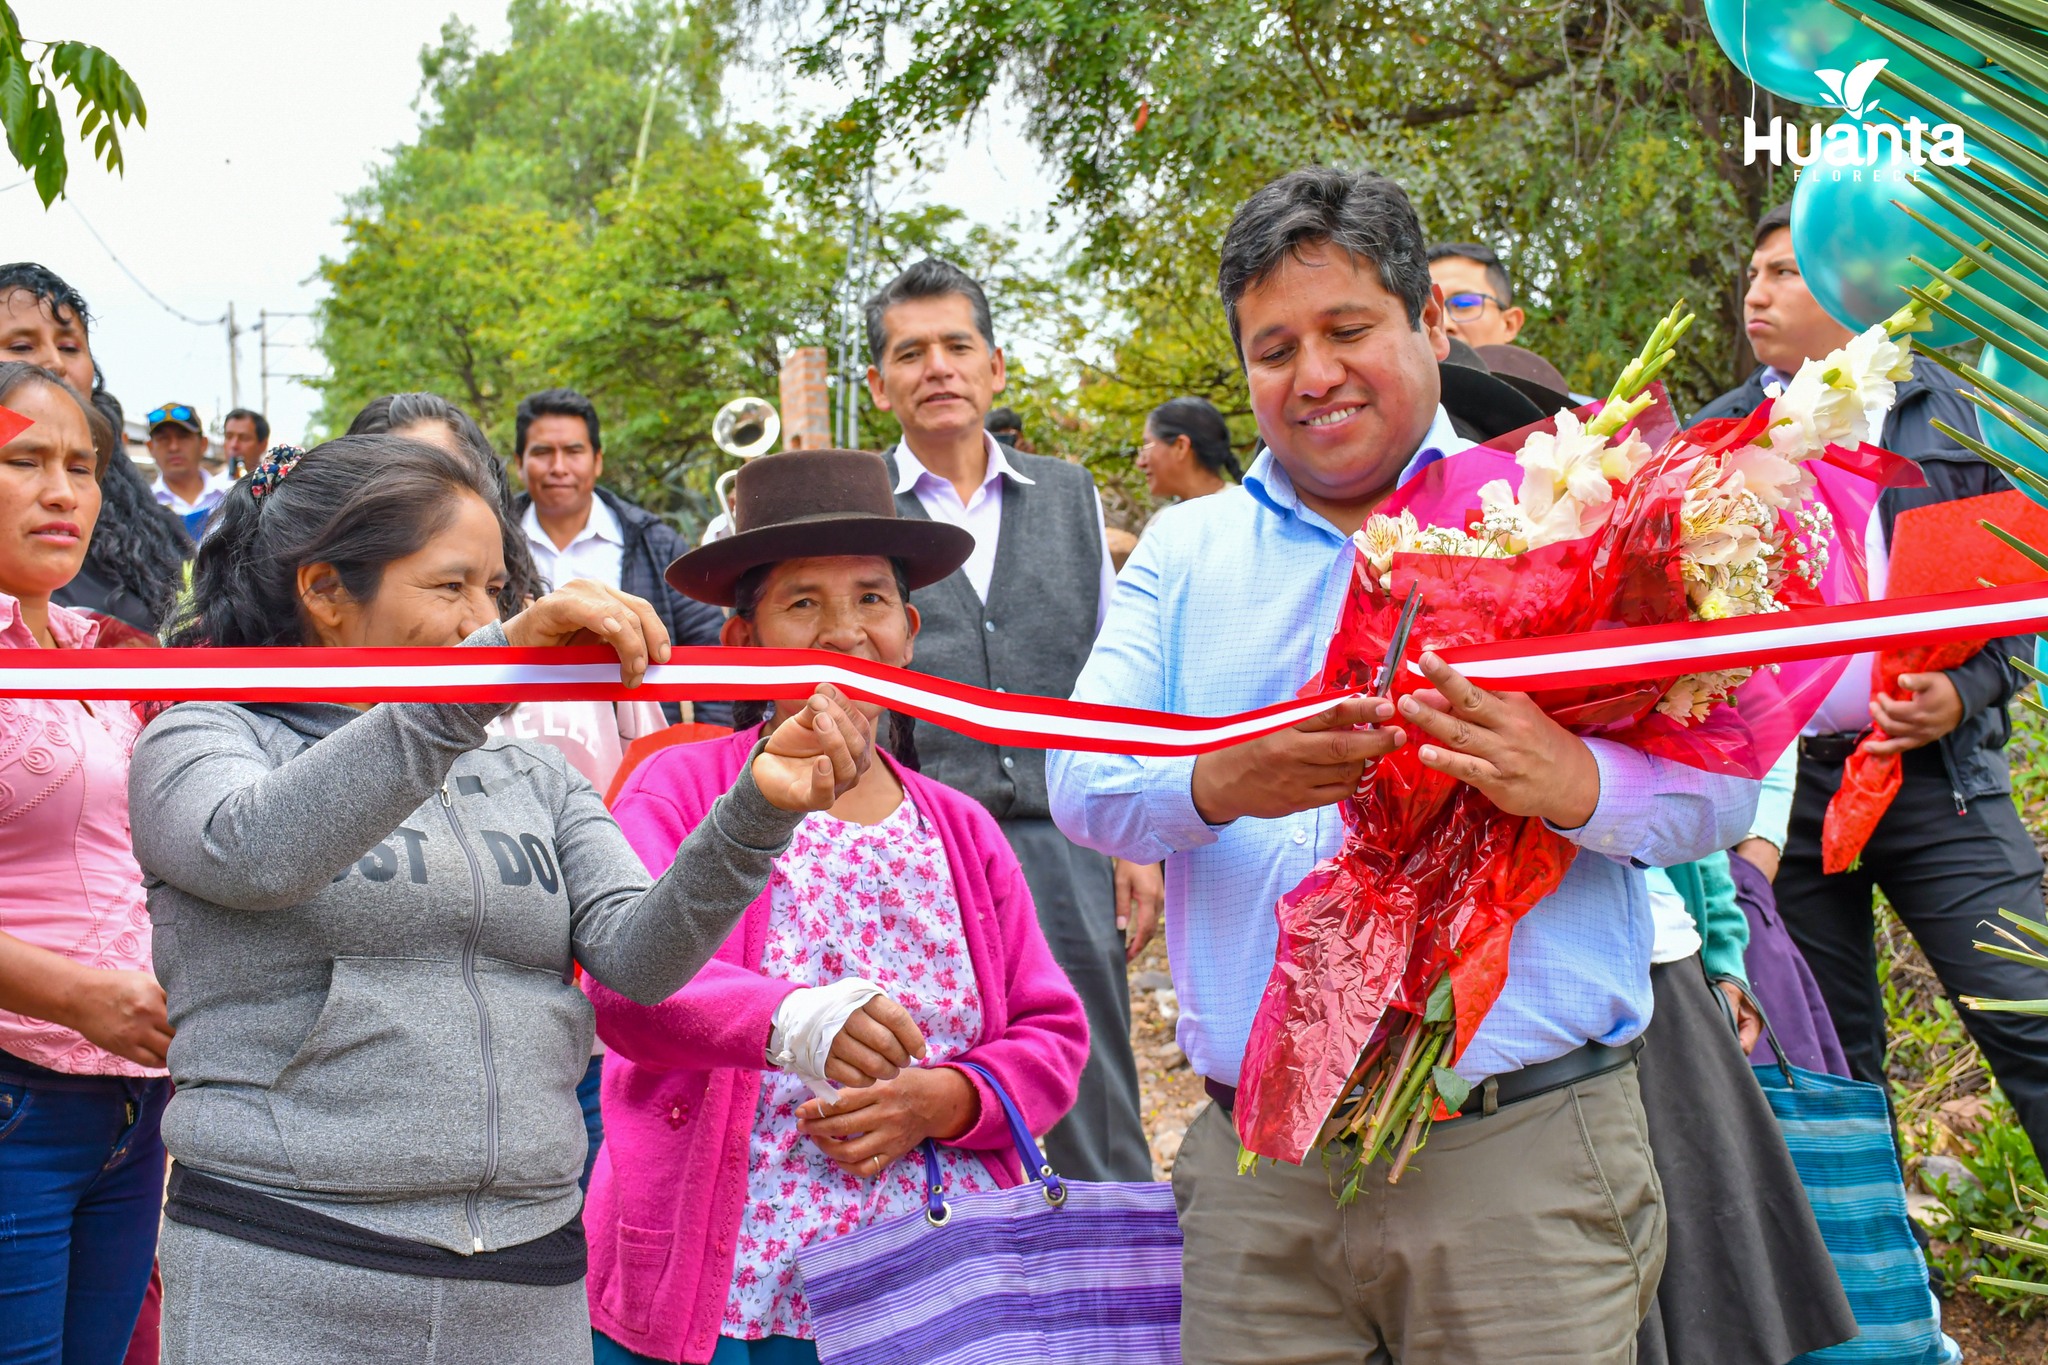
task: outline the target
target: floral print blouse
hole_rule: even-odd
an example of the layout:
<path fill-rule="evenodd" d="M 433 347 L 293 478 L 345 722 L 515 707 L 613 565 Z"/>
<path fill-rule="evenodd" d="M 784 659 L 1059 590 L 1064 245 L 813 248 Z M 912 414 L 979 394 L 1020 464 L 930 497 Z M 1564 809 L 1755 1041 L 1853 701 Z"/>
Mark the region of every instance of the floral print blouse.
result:
<path fill-rule="evenodd" d="M 982 1032 L 982 1008 L 948 862 L 938 833 L 907 795 L 895 812 L 878 825 L 864 826 L 814 812 L 799 826 L 770 876 L 771 916 L 762 970 L 802 986 L 820 986 L 846 976 L 863 976 L 881 986 L 908 1011 L 928 1040 L 928 1066 L 959 1056 L 976 1044 Z M 923 1208 L 923 1160 L 915 1151 L 874 1179 L 847 1174 L 797 1129 L 796 1109 L 812 1095 L 794 1074 L 766 1072 L 749 1146 L 748 1191 L 721 1335 L 755 1341 L 770 1336 L 814 1338 L 795 1263 L 797 1247 Z M 966 1193 L 996 1188 L 980 1159 L 958 1149 L 940 1146 L 942 1174 L 950 1193 Z"/>

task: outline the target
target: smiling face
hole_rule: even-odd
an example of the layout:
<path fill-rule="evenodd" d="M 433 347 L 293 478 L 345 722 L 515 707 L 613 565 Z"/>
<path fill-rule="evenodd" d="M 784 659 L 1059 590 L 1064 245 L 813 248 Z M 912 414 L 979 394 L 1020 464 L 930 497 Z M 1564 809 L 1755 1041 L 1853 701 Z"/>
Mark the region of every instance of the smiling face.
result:
<path fill-rule="evenodd" d="M 1748 274 L 1748 288 L 1744 299 L 1746 331 L 1753 351 L 1761 362 L 1788 374 L 1796 371 L 1805 360 L 1821 358 L 1851 340 L 1853 333 L 1829 316 L 1809 291 L 1796 260 L 1789 229 L 1779 228 L 1767 234 L 1754 251 Z"/>
<path fill-rule="evenodd" d="M 32 363 L 55 372 L 81 394 L 90 394 L 93 387 L 93 366 L 84 319 L 68 309 L 60 319 L 48 303 L 28 291 L 16 289 L 0 297 L 0 360 Z"/>
<path fill-rule="evenodd" d="M 878 409 L 894 413 L 906 436 L 957 437 L 967 430 L 980 433 L 995 396 L 1006 387 L 1005 362 L 1000 348 L 991 348 L 976 326 L 972 302 L 962 294 L 947 294 L 903 301 L 888 308 L 883 315 L 885 343 L 880 364 L 868 370 L 869 391 Z"/>
<path fill-rule="evenodd" d="M 448 523 L 415 552 L 387 563 L 376 592 L 365 602 L 349 596 L 330 564 L 309 564 L 298 570 L 298 587 L 311 643 L 331 647 L 457 646 L 473 632 L 500 618 L 496 595 L 506 581 L 501 523 L 495 511 L 472 491 L 452 492 L 456 508 Z"/>
<path fill-rule="evenodd" d="M 1259 430 L 1304 501 L 1347 534 L 1357 529 L 1413 456 L 1434 419 L 1441 392 L 1436 364 L 1450 352 L 1442 321 L 1440 294 L 1432 297 L 1416 326 L 1410 323 L 1402 299 L 1383 286 L 1376 268 L 1325 242 L 1288 254 L 1268 276 L 1247 288 L 1236 304 L 1250 395 Z"/>
<path fill-rule="evenodd" d="M 587 425 L 581 417 L 564 414 L 547 414 L 533 418 L 520 459 L 521 474 L 538 514 L 551 519 L 571 519 L 588 513 L 594 496 L 594 489 L 603 471 L 603 455 L 591 442 Z"/>
<path fill-rule="evenodd" d="M 70 581 L 81 567 L 101 505 L 97 460 L 87 419 L 74 398 L 43 381 L 32 381 L 17 387 L 4 403 L 34 423 L 0 450 L 0 591 L 17 598 L 44 598 Z"/>
<path fill-rule="evenodd" d="M 827 650 L 898 667 L 909 665 L 920 622 L 917 610 L 904 601 L 892 562 L 885 557 L 833 556 L 782 561 L 769 569 L 749 614 L 729 616 L 721 632 L 721 643 L 729 646 Z M 863 701 L 855 704 L 872 719 L 884 708 Z M 782 703 L 792 709 L 801 701 Z"/>

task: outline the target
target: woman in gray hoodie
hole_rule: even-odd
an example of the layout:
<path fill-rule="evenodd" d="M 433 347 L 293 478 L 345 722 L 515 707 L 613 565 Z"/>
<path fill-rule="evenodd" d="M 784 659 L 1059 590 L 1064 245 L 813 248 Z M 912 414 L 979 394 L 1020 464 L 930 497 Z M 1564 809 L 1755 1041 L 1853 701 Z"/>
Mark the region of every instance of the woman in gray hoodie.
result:
<path fill-rule="evenodd" d="M 166 1365 L 302 1362 L 558 1362 L 590 1359 L 579 1185 L 586 1144 L 575 1089 L 589 1056 L 594 1023 L 574 968 L 643 1004 L 665 1000 L 709 958 L 756 896 L 802 815 L 829 807 L 867 765 L 871 732 L 841 696 L 825 688 L 772 734 L 654 885 L 588 783 L 553 750 L 485 735 L 496 704 L 179 704 L 155 720 L 135 749 L 129 800 L 174 1036 L 168 1059 L 176 1090 L 163 1123 L 173 1167 L 162 1248 Z M 506 546 L 517 536 L 474 463 L 399 437 L 343 437 L 304 454 L 279 448 L 231 492 L 197 562 L 192 600 L 173 643 L 220 646 L 550 645 L 598 639 L 615 647 L 629 683 L 669 652 L 664 629 L 647 603 L 586 581 L 569 584 L 498 625 Z"/>

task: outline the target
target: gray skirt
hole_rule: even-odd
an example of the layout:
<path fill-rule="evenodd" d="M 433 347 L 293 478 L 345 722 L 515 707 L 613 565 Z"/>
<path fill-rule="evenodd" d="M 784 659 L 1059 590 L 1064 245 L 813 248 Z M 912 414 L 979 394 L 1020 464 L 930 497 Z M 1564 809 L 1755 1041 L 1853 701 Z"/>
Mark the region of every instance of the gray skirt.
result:
<path fill-rule="evenodd" d="M 592 1351 L 585 1281 L 551 1288 L 408 1276 L 342 1265 L 281 1251 L 166 1219 L 158 1249 L 164 1288 L 161 1360 L 164 1365 L 560 1365 L 591 1362 Z"/>
<path fill-rule="evenodd" d="M 1640 1084 L 1655 1163 L 1667 1210 L 1667 1258 L 1655 1301 L 1638 1334 L 1638 1361 L 1643 1365 L 1781 1365 L 1801 1354 L 1851 1339 L 1858 1330 L 1780 1130 L 1697 957 L 1652 967 L 1654 1010 L 1640 1059 Z"/>

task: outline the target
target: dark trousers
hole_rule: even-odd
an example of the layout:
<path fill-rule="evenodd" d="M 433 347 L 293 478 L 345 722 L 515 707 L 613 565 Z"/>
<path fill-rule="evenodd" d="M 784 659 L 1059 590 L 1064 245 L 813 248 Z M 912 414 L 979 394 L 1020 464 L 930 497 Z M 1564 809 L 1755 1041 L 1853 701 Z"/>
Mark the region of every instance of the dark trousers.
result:
<path fill-rule="evenodd" d="M 1140 1114 L 1139 1082 L 1130 1036 L 1130 1009 L 1123 937 L 1115 925 L 1113 870 L 1109 858 L 1070 843 L 1050 820 L 1013 820 L 1000 822 L 1022 869 L 1051 952 L 1081 999 L 1090 1031 L 1090 1050 L 1072 1110 L 1044 1138 L 1045 1154 L 1060 1175 L 1086 1181 L 1149 1181 L 1152 1177 L 1150 1150 Z"/>
<path fill-rule="evenodd" d="M 168 1080 L 63 1075 L 11 1058 L 0 1058 L 0 1363 L 7 1365 L 115 1365 L 126 1353 L 151 1274 L 162 1202 L 165 1160 L 159 1122 L 171 1088 Z"/>
<path fill-rule="evenodd" d="M 1781 915 L 1821 988 L 1853 1077 L 1885 1086 L 1886 1020 L 1875 965 L 1873 887 L 1882 890 L 1926 956 L 2038 1152 L 2048 1157 L 2048 1017 L 1971 1010 L 1957 996 L 2028 999 L 2048 994 L 2048 980 L 2039 972 L 1976 950 L 2003 908 L 2041 921 L 2043 861 L 2007 795 L 1980 797 L 1959 814 L 1938 751 L 1931 746 L 1906 753 L 1900 792 L 1876 829 L 1855 870 L 1828 876 L 1821 871 L 1821 832 L 1826 806 L 1841 782 L 1841 766 L 1801 757 L 1787 845 L 1774 886 Z"/>

